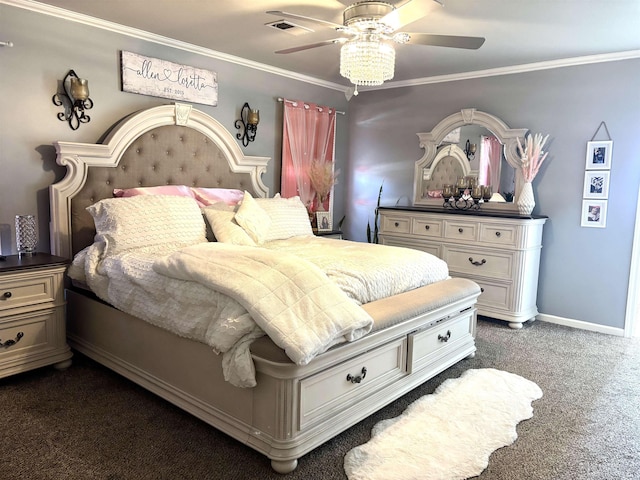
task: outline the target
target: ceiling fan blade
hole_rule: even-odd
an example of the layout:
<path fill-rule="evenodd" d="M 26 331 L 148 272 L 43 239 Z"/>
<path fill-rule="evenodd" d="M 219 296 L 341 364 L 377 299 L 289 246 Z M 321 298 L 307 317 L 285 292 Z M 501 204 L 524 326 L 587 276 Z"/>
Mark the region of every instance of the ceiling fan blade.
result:
<path fill-rule="evenodd" d="M 269 14 L 298 20 L 307 21 L 313 23 L 319 24 L 326 27 L 335 28 L 333 29 L 343 28 L 343 25 L 334 23 L 329 21 L 318 19 L 297 14 L 280 11 L 268 11 L 265 13 Z"/>
<path fill-rule="evenodd" d="M 297 52 L 314 48 L 332 44 L 341 43 L 345 42 L 347 39 L 342 37 L 342 38 L 333 39 L 311 44 L 304 45 L 276 51 L 275 54 L 285 54 Z"/>
<path fill-rule="evenodd" d="M 425 16 L 431 12 L 438 8 L 442 8 L 443 4 L 438 0 L 409 0 L 409 1 L 397 8 L 380 19 L 381 22 L 391 27 L 394 31 Z"/>
<path fill-rule="evenodd" d="M 405 43 L 414 44 L 468 49 L 479 49 L 485 41 L 485 38 L 481 37 L 456 36 L 446 35 L 441 35 L 421 33 L 407 33 L 410 37 L 409 41 Z"/>

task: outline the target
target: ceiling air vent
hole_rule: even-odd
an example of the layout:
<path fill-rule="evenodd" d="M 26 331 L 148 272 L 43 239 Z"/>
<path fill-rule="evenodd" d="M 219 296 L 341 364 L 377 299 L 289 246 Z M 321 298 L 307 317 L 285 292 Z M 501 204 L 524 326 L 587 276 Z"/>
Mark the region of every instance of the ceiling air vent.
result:
<path fill-rule="evenodd" d="M 288 33 L 294 35 L 300 35 L 312 32 L 315 30 L 291 22 L 287 20 L 282 19 L 274 22 L 267 23 L 266 26 L 274 28 Z"/>

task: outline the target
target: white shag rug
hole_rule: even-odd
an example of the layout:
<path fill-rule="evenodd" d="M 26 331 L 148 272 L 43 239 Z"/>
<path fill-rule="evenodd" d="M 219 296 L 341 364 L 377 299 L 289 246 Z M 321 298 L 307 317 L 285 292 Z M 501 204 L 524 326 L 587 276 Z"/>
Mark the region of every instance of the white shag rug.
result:
<path fill-rule="evenodd" d="M 533 416 L 532 401 L 542 397 L 542 392 L 538 385 L 518 375 L 494 369 L 470 369 L 459 378 L 445 380 L 433 394 L 424 396 L 413 403 L 399 417 L 382 421 L 374 426 L 371 440 L 349 451 L 345 457 L 344 467 L 349 480 L 461 480 L 479 475 L 487 466 L 490 455 L 496 449 L 512 444 L 517 438 L 516 427 L 519 422 Z"/>

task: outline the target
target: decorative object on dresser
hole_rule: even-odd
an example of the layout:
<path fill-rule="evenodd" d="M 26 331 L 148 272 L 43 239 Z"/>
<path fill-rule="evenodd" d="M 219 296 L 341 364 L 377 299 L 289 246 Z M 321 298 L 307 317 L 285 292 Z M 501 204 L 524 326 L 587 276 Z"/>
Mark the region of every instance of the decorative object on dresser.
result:
<path fill-rule="evenodd" d="M 491 193 L 486 199 L 483 191 L 482 200 L 472 201 L 473 190 L 469 191 L 468 205 L 481 204 L 482 211 L 517 212 L 517 206 L 514 202 L 499 201 L 511 197 L 513 191 L 516 199 L 524 183 L 520 156 L 517 151 L 518 141 L 527 133 L 527 129 L 511 129 L 500 119 L 490 114 L 473 109 L 464 109 L 447 117 L 437 124 L 431 132 L 418 134 L 420 147 L 424 149 L 424 155 L 415 163 L 414 174 L 414 205 L 443 208 L 443 190 L 445 185 L 455 186 L 459 178 L 474 177 L 478 179 L 477 186 L 488 188 Z M 472 162 L 468 159 L 466 142 L 462 144 L 451 143 L 445 139 L 452 139 L 451 133 L 460 130 L 463 135 L 454 138 L 478 138 L 477 148 Z M 480 196 L 478 191 L 476 197 Z"/>
<path fill-rule="evenodd" d="M 524 183 L 516 201 L 521 215 L 529 215 L 535 206 L 535 199 L 531 183 L 537 174 L 541 165 L 548 156 L 548 152 L 544 152 L 542 149 L 547 140 L 549 135 L 543 136 L 539 133 L 532 136 L 529 132 L 525 139 L 524 145 L 517 138 L 518 147 L 521 157 L 521 166 Z"/>
<path fill-rule="evenodd" d="M 235 128 L 240 130 L 240 132 L 236 134 L 236 138 L 241 139 L 244 147 L 248 146 L 249 142 L 254 142 L 257 132 L 257 127 L 259 123 L 259 110 L 251 108 L 248 103 L 245 102 L 241 110 L 241 117 L 235 121 Z"/>
<path fill-rule="evenodd" d="M 370 441 L 351 450 L 345 456 L 345 472 L 350 480 L 405 480 L 410 479 L 433 480 L 457 480 L 476 477 L 488 466 L 490 456 L 496 449 L 513 444 L 517 438 L 516 426 L 520 422 L 534 416 L 531 402 L 542 397 L 543 393 L 537 384 L 516 374 L 490 368 L 467 370 L 461 377 L 448 379 L 439 386 L 433 394 L 424 396 L 411 404 L 399 417 L 383 420 L 373 427 Z"/>
<path fill-rule="evenodd" d="M 523 322 L 534 319 L 538 312 L 536 305 L 540 256 L 543 227 L 547 217 L 522 217 L 517 214 L 490 212 L 458 213 L 420 207 L 380 207 L 381 223 L 380 240 L 382 244 L 416 248 L 434 254 L 448 263 L 451 276 L 468 278 L 479 284 L 482 291 L 477 304 L 479 314 L 508 322 L 511 328 L 522 328 Z"/>
<path fill-rule="evenodd" d="M 27 256 L 35 254 L 37 243 L 37 227 L 34 215 L 16 215 L 15 219 L 16 241 L 16 246 L 19 256 Z"/>
<path fill-rule="evenodd" d="M 62 121 L 67 121 L 72 130 L 77 130 L 81 123 L 88 123 L 90 118 L 84 111 L 93 108 L 94 103 L 89 96 L 88 80 L 78 77 L 74 70 L 70 70 L 61 82 L 63 90 L 62 92 L 58 91 L 52 98 L 54 105 L 64 107 L 64 111 L 57 114 L 58 119 Z"/>
<path fill-rule="evenodd" d="M 70 367 L 72 354 L 66 342 L 65 317 L 65 300 L 63 284 L 64 273 L 68 263 L 66 259 L 42 253 L 24 257 L 12 255 L 0 258 L 0 378 L 39 367 L 52 364 L 58 369 Z"/>

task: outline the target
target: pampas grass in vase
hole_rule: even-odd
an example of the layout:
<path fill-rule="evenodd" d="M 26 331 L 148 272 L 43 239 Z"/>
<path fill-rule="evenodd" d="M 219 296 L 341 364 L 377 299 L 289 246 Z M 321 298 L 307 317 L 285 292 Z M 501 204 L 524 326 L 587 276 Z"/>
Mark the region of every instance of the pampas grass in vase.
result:
<path fill-rule="evenodd" d="M 316 210 L 325 211 L 325 203 L 334 185 L 337 184 L 337 178 L 339 171 L 334 171 L 333 164 L 334 163 L 317 160 L 313 160 L 309 168 L 308 173 L 311 184 L 316 194 Z"/>

